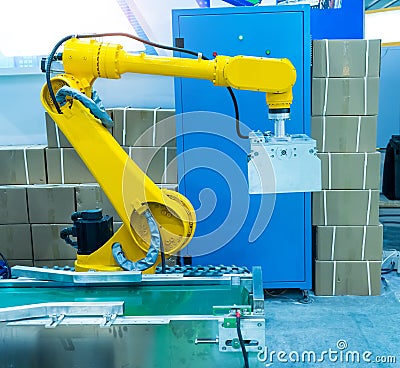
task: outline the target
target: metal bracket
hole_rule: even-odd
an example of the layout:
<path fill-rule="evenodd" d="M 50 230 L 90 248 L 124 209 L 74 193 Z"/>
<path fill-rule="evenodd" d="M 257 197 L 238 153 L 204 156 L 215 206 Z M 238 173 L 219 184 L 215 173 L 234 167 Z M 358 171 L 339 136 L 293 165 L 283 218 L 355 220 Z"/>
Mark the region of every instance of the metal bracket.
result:
<path fill-rule="evenodd" d="M 253 313 L 256 315 L 264 315 L 264 293 L 263 286 L 262 271 L 261 266 L 254 266 L 252 270 L 253 280 Z"/>
<path fill-rule="evenodd" d="M 241 330 L 245 346 L 247 352 L 257 352 L 263 349 L 265 345 L 265 319 L 261 318 L 253 318 L 241 318 Z M 236 328 L 226 327 L 222 320 L 219 324 L 219 352 L 241 352 L 238 336 Z"/>
<path fill-rule="evenodd" d="M 11 268 L 13 277 L 26 277 L 38 280 L 61 282 L 76 285 L 89 285 L 94 286 L 98 285 L 123 284 L 141 283 L 142 279 L 142 273 L 139 271 L 127 271 L 105 272 L 81 272 L 58 270 L 24 266 L 15 266 Z"/>
<path fill-rule="evenodd" d="M 217 344 L 219 343 L 219 339 L 217 338 L 214 339 L 210 338 L 196 338 L 194 342 L 196 344 L 194 345 L 207 344 Z"/>
<path fill-rule="evenodd" d="M 233 315 L 238 311 L 243 315 L 249 316 L 252 312 L 251 307 L 250 305 L 228 305 L 224 306 L 213 306 L 213 315 L 218 316 L 229 316 Z"/>
<path fill-rule="evenodd" d="M 100 328 L 107 328 L 111 326 L 112 326 L 116 319 L 118 315 L 116 314 L 105 314 L 103 318 L 103 320 L 100 325 Z"/>
<path fill-rule="evenodd" d="M 21 320 L 31 320 L 35 318 L 41 318 L 50 316 L 51 322 L 46 325 L 46 327 L 51 328 L 55 327 L 60 324 L 65 317 L 84 317 L 91 316 L 122 315 L 123 313 L 124 301 L 117 301 L 115 302 L 75 302 L 47 303 L 27 305 L 4 308 L 0 308 L 0 322 L 7 322 Z"/>
<path fill-rule="evenodd" d="M 53 314 L 55 315 L 50 315 L 51 320 L 47 325 L 46 323 L 45 328 L 56 328 L 62 321 L 65 317 L 65 315 L 63 314 Z"/>
<path fill-rule="evenodd" d="M 240 286 L 241 282 L 241 277 L 239 276 L 232 276 L 231 279 L 231 285 L 234 286 Z"/>
<path fill-rule="evenodd" d="M 249 133 L 251 148 L 251 152 L 248 161 L 249 194 L 261 194 L 303 192 L 312 192 L 321 190 L 321 162 L 317 155 L 316 145 L 316 141 L 312 139 L 304 134 L 295 134 L 278 137 L 267 135 L 259 131 L 254 131 Z"/>

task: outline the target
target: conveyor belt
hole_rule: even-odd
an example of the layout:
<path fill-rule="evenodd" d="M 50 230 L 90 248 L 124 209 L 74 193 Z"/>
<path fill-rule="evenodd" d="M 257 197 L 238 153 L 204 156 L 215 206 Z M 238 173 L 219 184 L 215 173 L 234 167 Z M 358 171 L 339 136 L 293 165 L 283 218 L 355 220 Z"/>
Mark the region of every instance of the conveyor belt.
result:
<path fill-rule="evenodd" d="M 184 276 L 191 277 L 198 277 L 221 276 L 225 274 L 250 274 L 250 271 L 246 267 L 234 266 L 224 266 L 226 265 L 215 266 L 211 265 L 207 266 L 192 266 L 188 265 L 186 266 L 166 266 L 165 270 L 165 274 L 179 274 L 183 273 Z M 161 274 L 163 269 L 159 265 L 156 270 L 156 274 Z"/>

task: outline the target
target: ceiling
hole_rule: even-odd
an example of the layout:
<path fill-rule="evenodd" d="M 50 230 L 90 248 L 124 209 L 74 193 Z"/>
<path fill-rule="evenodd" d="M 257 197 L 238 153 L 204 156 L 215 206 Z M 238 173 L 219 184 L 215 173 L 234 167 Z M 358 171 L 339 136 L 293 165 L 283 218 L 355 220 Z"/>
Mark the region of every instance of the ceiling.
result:
<path fill-rule="evenodd" d="M 400 0 L 365 0 L 365 10 L 372 10 L 388 8 L 399 6 L 400 6 Z"/>

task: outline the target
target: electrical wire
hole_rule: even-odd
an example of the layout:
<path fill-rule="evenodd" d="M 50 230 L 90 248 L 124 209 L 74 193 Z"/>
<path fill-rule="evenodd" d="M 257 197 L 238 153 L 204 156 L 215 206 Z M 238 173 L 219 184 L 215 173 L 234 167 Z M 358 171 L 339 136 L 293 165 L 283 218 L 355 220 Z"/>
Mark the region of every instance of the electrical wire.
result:
<path fill-rule="evenodd" d="M 244 366 L 245 368 L 249 368 L 248 353 L 246 350 L 245 344 L 243 338 L 241 330 L 240 322 L 240 318 L 241 316 L 240 311 L 237 311 L 236 314 L 236 325 L 237 333 L 241 349 L 243 356 L 244 362 Z"/>
<path fill-rule="evenodd" d="M 398 251 L 396 250 L 388 250 L 393 252 L 391 253 L 384 259 L 383 258 L 382 265 L 389 259 L 393 256 L 397 254 Z"/>
<path fill-rule="evenodd" d="M 156 48 L 179 52 L 194 56 L 199 57 L 204 60 L 210 60 L 201 53 L 192 51 L 184 48 L 181 48 L 165 45 L 142 39 L 141 38 L 131 34 L 118 32 L 113 32 L 111 33 L 85 34 L 71 35 L 67 36 L 60 40 L 53 49 L 51 53 L 48 58 L 48 61 L 46 69 L 46 79 L 49 92 L 52 99 L 59 114 L 62 113 L 59 105 L 56 101 L 54 91 L 51 85 L 50 79 L 50 75 L 51 65 L 54 58 L 55 54 L 60 46 L 66 41 L 74 37 L 79 38 L 92 38 L 107 37 L 120 36 L 129 38 Z M 240 130 L 240 121 L 239 110 L 237 100 L 235 95 L 231 87 L 227 87 L 229 93 L 233 103 L 235 112 L 236 132 L 239 138 L 246 139 L 250 137 L 242 134 Z"/>
<path fill-rule="evenodd" d="M 156 48 L 159 48 L 171 51 L 183 52 L 190 55 L 194 56 L 199 57 L 200 53 L 192 51 L 187 49 L 170 46 L 161 44 L 146 40 L 140 38 L 134 35 L 128 33 L 116 32 L 112 32 L 108 33 L 88 34 L 78 34 L 74 37 L 79 38 L 90 38 L 109 37 L 120 36 L 129 38 Z M 206 57 L 205 60 L 209 60 Z"/>
<path fill-rule="evenodd" d="M 52 50 L 48 58 L 46 69 L 46 81 L 50 96 L 55 106 L 58 113 L 58 114 L 62 114 L 60 107 L 56 100 L 55 95 L 53 88 L 51 84 L 51 76 L 50 74 L 52 61 L 54 60 L 54 57 L 59 47 L 66 41 L 74 37 L 74 35 L 70 35 L 63 38 L 59 41 L 57 43 Z"/>
<path fill-rule="evenodd" d="M 2 259 L 5 265 L 6 271 L 6 278 L 9 279 L 11 278 L 11 269 L 7 260 L 5 256 L 0 252 L 0 256 Z"/>
<path fill-rule="evenodd" d="M 235 115 L 235 122 L 236 132 L 239 138 L 246 139 L 250 138 L 248 137 L 250 136 L 243 135 L 240 130 L 240 126 L 239 111 L 237 100 L 235 95 L 231 87 L 227 87 L 229 93 L 232 99 L 233 105 L 234 103 Z"/>
<path fill-rule="evenodd" d="M 162 49 L 184 53 L 194 56 L 199 57 L 204 60 L 211 60 L 205 56 L 201 53 L 192 51 L 187 49 L 175 47 L 164 45 L 146 40 L 140 38 L 131 34 L 125 33 L 102 33 L 95 35 L 78 35 L 75 37 L 80 38 L 107 37 L 112 36 L 121 36 L 125 37 L 130 38 L 156 48 L 160 48 Z M 250 136 L 243 135 L 240 131 L 240 123 L 239 110 L 237 100 L 235 95 L 231 87 L 226 87 L 231 97 L 232 101 L 234 105 L 236 126 L 236 132 L 239 137 L 243 139 L 248 139 Z"/>
<path fill-rule="evenodd" d="M 395 270 L 395 267 L 393 263 L 392 262 L 392 267 L 389 269 L 381 269 L 381 275 L 388 274 Z"/>
<path fill-rule="evenodd" d="M 160 244 L 161 262 L 161 273 L 164 274 L 166 273 L 166 264 L 165 253 L 162 239 L 160 236 Z"/>
<path fill-rule="evenodd" d="M 287 292 L 289 290 L 287 289 L 283 289 L 279 291 L 279 288 L 278 291 L 272 290 L 264 289 L 264 293 L 269 296 L 274 297 L 281 296 Z"/>

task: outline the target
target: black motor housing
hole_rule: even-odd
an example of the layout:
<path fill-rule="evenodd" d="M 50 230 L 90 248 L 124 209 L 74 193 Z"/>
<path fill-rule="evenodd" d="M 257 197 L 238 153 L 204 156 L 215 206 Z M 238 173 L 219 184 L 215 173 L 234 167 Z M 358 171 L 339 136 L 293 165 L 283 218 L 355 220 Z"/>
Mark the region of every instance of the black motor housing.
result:
<path fill-rule="evenodd" d="M 390 139 L 386 149 L 382 182 L 382 193 L 390 200 L 400 200 L 400 135 L 392 135 L 392 138 Z"/>
<path fill-rule="evenodd" d="M 74 223 L 72 227 L 64 228 L 60 233 L 60 237 L 65 240 L 66 243 L 76 248 L 79 255 L 88 255 L 94 252 L 107 242 L 113 236 L 113 217 L 107 215 L 103 216 L 102 209 L 95 209 L 93 210 L 87 210 L 78 212 L 74 212 L 71 216 L 71 218 Z M 70 236 L 77 238 L 77 241 L 71 241 Z"/>

